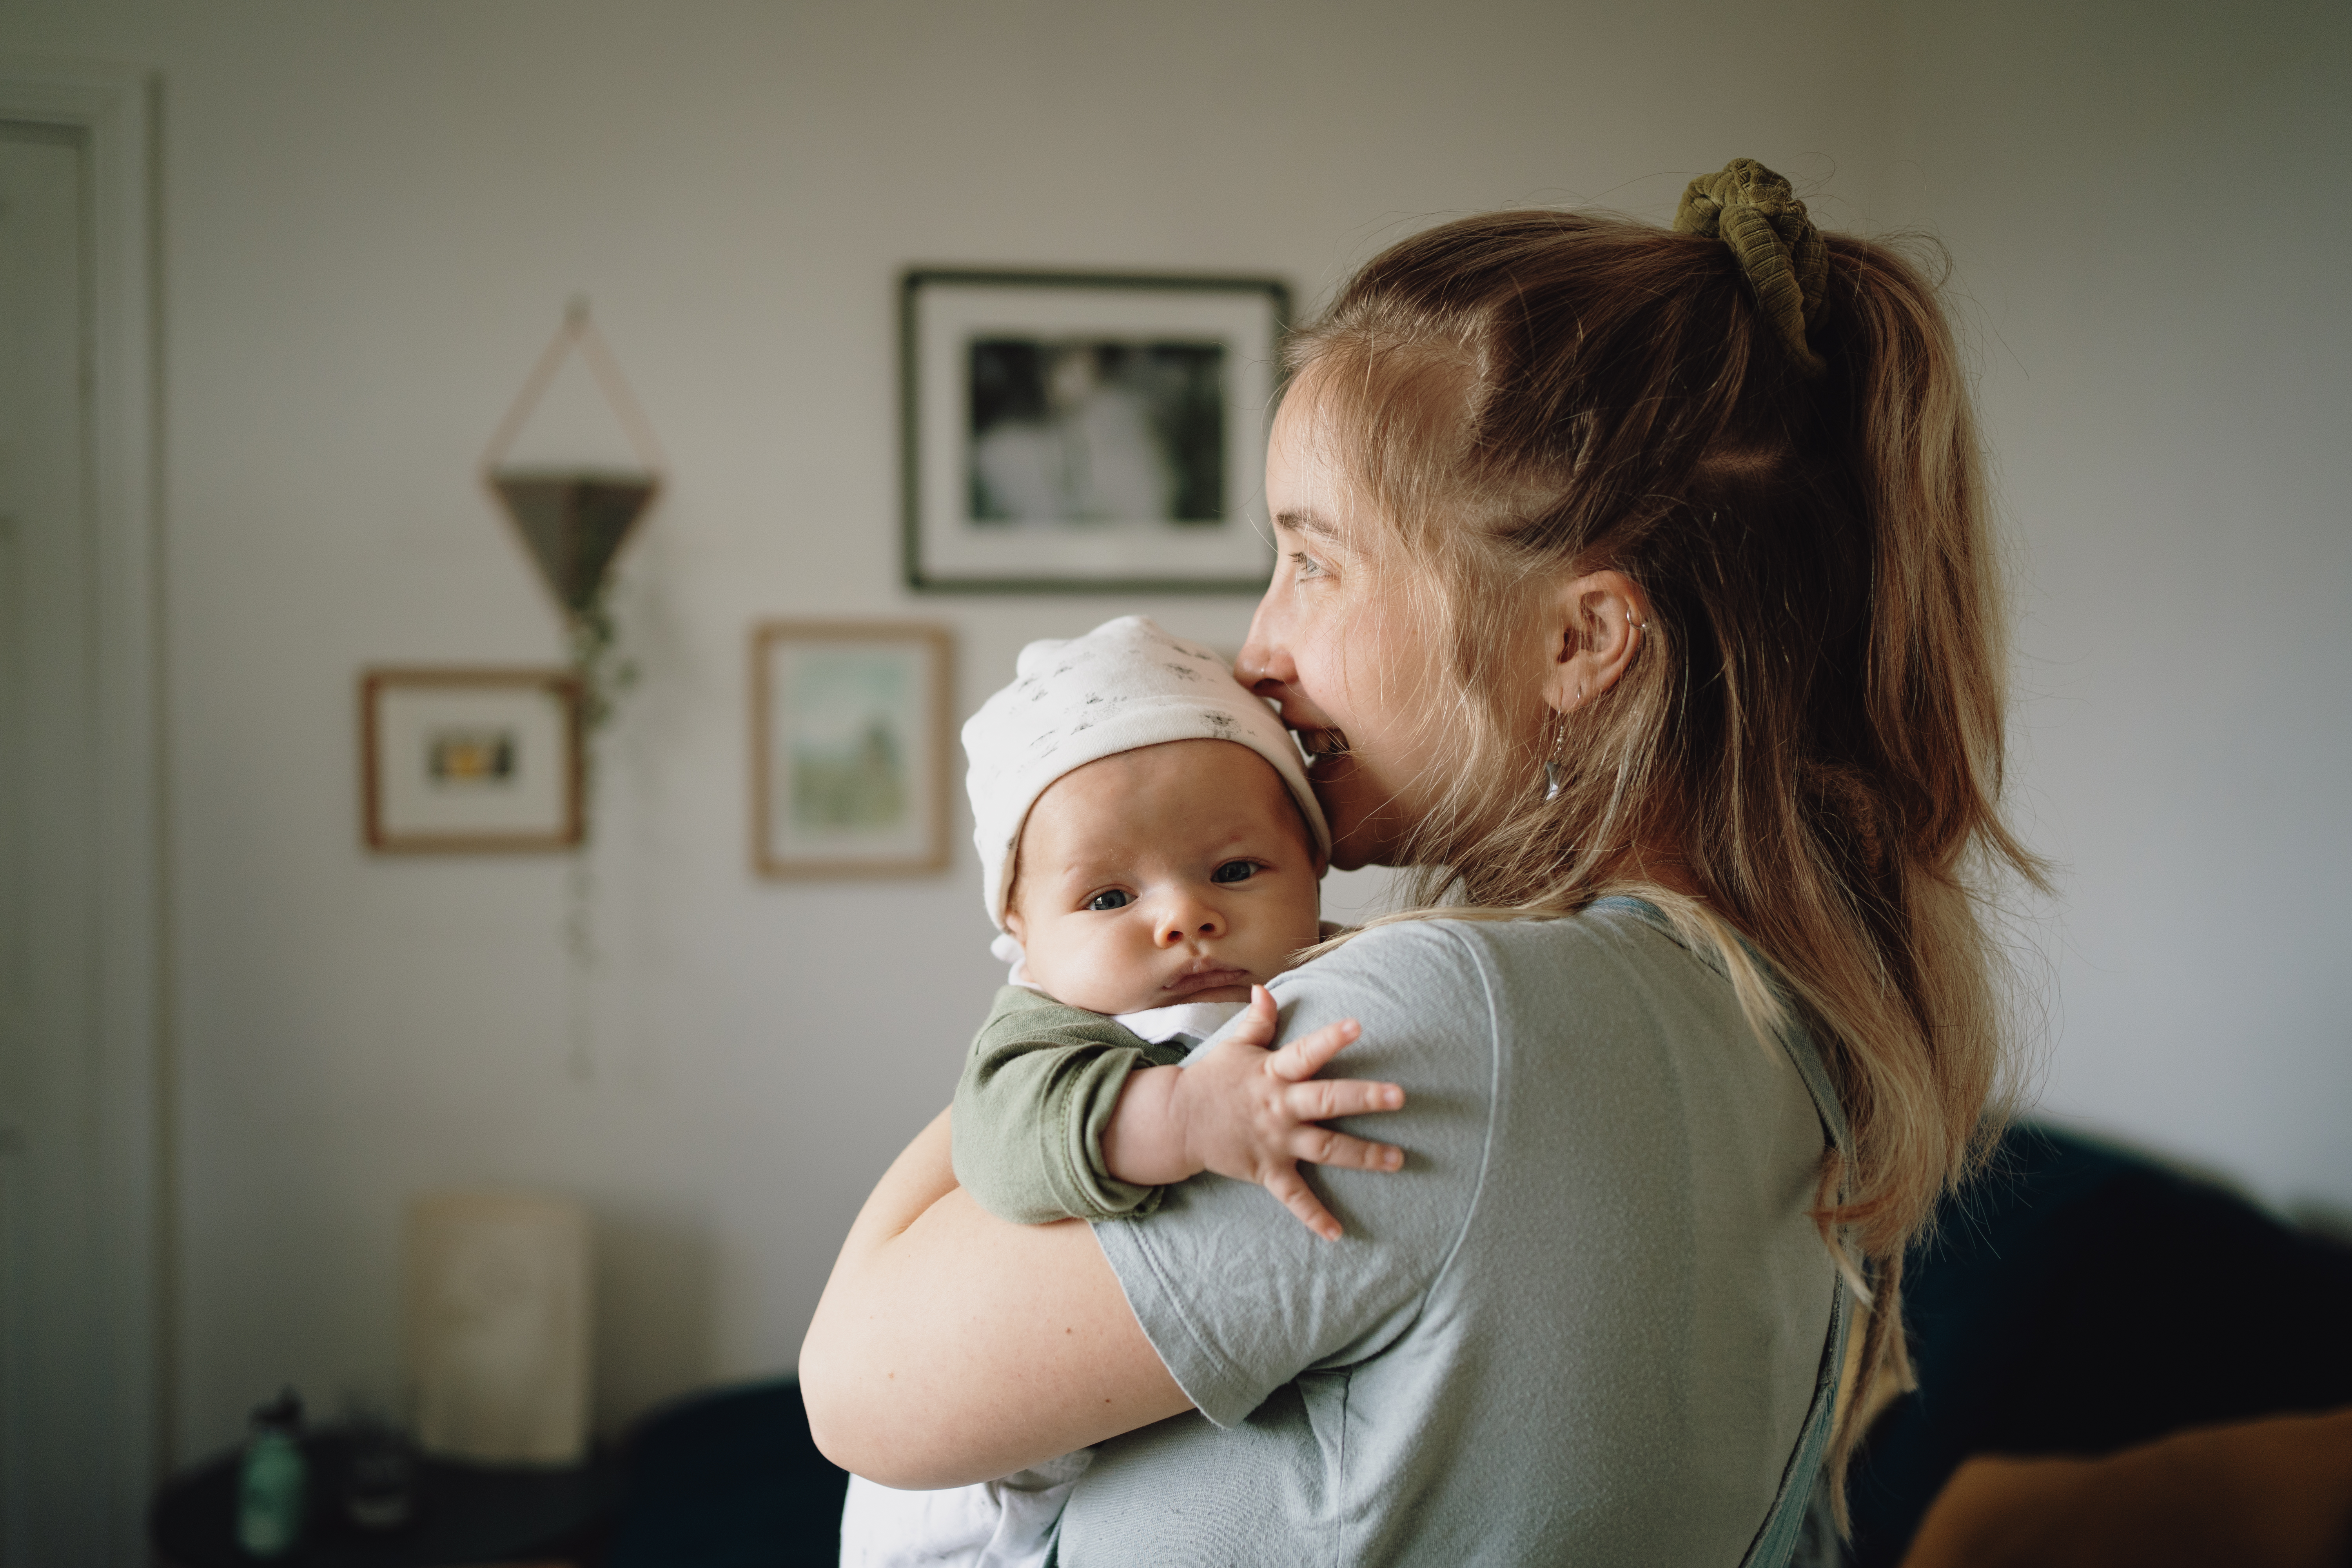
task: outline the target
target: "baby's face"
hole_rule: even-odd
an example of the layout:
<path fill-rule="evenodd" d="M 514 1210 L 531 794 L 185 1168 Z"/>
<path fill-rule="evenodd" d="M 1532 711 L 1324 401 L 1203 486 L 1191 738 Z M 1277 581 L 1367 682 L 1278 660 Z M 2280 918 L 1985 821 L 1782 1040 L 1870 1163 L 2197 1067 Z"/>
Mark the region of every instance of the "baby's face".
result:
<path fill-rule="evenodd" d="M 1030 978 L 1067 1005 L 1111 1015 L 1195 1001 L 1246 1001 L 1250 989 L 1289 966 L 1291 953 L 1318 941 L 1318 865 L 1301 817 L 1274 766 L 1239 742 L 1196 739 L 1151 746 L 1099 759 L 1058 778 L 1034 803 L 1023 830 L 1008 929 L 1024 946 Z"/>

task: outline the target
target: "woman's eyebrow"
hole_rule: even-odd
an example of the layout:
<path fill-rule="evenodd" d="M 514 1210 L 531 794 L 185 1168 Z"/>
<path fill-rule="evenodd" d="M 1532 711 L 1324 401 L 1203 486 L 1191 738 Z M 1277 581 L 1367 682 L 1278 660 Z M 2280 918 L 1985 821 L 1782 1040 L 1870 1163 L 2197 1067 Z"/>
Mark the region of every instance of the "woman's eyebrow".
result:
<path fill-rule="evenodd" d="M 1310 510 L 1282 510 L 1275 515 L 1275 521 L 1278 526 L 1327 540 L 1338 540 L 1338 531 L 1333 525 Z"/>

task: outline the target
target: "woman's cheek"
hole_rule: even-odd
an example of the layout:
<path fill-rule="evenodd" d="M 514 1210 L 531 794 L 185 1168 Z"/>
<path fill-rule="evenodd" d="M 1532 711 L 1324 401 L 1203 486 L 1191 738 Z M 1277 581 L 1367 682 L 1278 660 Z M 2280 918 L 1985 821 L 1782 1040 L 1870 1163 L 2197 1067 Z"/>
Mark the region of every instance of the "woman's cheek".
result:
<path fill-rule="evenodd" d="M 1382 828 L 1381 795 L 1376 779 L 1356 756 L 1318 760 L 1310 774 L 1318 800 L 1323 806 L 1334 838 L 1333 865 L 1339 869 L 1353 869 L 1367 864 L 1381 863 L 1391 847 Z"/>

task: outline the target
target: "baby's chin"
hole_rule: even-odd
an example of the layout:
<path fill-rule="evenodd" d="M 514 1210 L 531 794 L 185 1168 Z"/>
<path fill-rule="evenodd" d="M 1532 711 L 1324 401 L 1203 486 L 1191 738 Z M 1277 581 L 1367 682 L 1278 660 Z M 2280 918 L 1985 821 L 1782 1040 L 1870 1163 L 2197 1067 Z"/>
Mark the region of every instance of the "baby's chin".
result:
<path fill-rule="evenodd" d="M 1165 1000 L 1143 1004 L 1146 1007 L 1199 1003 L 1246 1003 L 1251 999 L 1252 986 L 1246 983 L 1178 994 L 1169 994 Z"/>
<path fill-rule="evenodd" d="M 1093 1012 L 1115 1016 L 1199 1003 L 1247 1003 L 1251 996 L 1251 984 L 1244 983 L 1185 992 L 1172 988 L 1158 988 L 1138 994 L 1097 994 L 1091 996 L 1075 999 L 1054 993 L 1055 1000 Z"/>

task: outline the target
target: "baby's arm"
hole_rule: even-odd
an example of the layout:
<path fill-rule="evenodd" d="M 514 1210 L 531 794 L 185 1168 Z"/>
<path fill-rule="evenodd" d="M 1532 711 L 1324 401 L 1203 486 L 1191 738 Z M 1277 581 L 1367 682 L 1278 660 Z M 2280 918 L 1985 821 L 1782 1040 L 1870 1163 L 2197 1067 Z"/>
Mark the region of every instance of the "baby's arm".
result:
<path fill-rule="evenodd" d="M 1276 1050 L 1270 1050 L 1277 1025 L 1274 1000 L 1263 987 L 1254 987 L 1249 1010 L 1190 1067 L 1142 1067 L 1129 1072 L 1101 1139 L 1102 1164 L 1113 1178 L 1140 1185 L 1160 1187 L 1206 1171 L 1265 1185 L 1318 1236 L 1336 1240 L 1342 1229 L 1297 1173 L 1297 1160 L 1383 1172 L 1401 1168 L 1402 1151 L 1332 1131 L 1319 1123 L 1332 1119 L 1402 1109 L 1405 1095 L 1396 1084 L 1314 1078 L 1360 1030 L 1352 1019 L 1326 1026 Z"/>
<path fill-rule="evenodd" d="M 1031 991 L 1007 986 L 975 1039 L 956 1090 L 951 1121 L 954 1170 L 959 1183 L 984 1209 L 1013 1224 L 1041 1224 L 1069 1217 L 1091 1220 L 1149 1214 L 1160 1199 L 1159 1185 L 1120 1181 L 1104 1168 L 1100 1142 L 1130 1072 L 1181 1059 L 1181 1047 L 1150 1045 L 1107 1016 L 1064 1005 Z"/>

